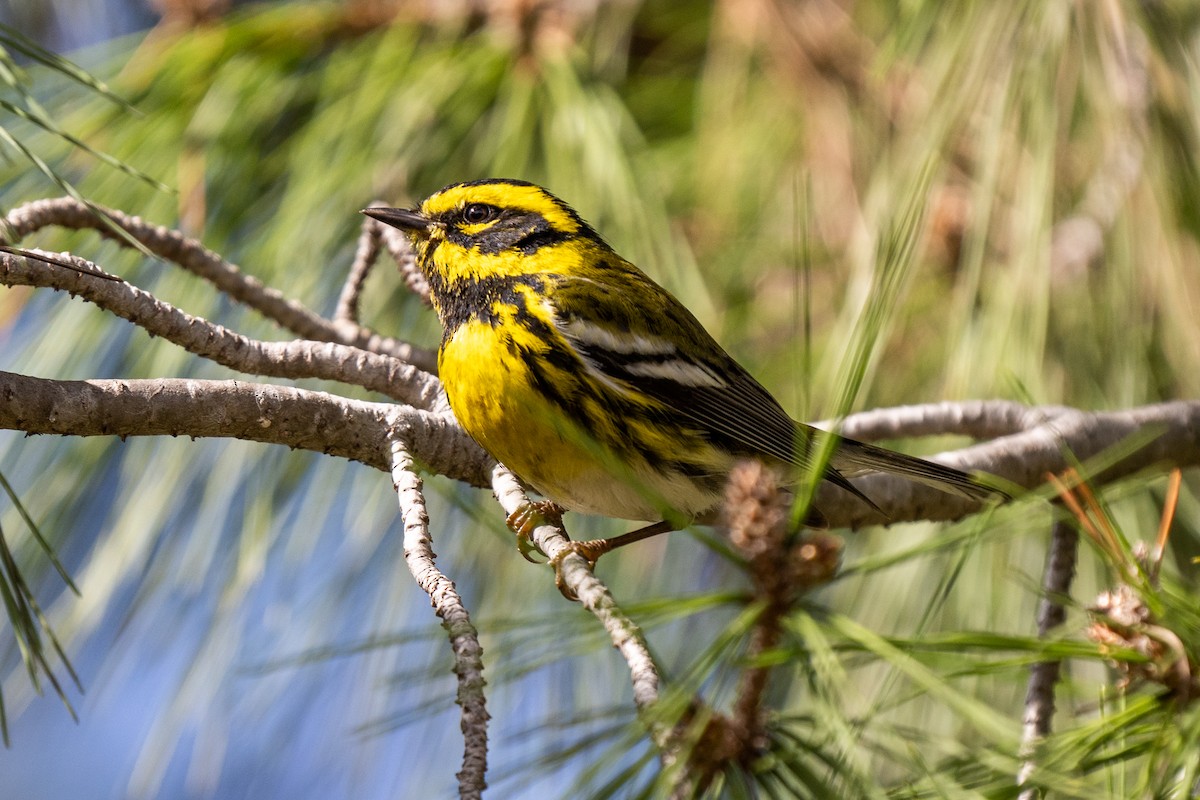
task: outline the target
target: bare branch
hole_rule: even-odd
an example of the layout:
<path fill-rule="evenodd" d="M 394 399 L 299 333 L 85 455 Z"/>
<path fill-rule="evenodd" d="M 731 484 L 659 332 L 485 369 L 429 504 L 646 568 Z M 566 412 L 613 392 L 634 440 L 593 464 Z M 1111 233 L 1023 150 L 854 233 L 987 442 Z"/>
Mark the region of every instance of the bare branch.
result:
<path fill-rule="evenodd" d="M 417 407 L 435 411 L 449 408 L 437 378 L 397 359 L 333 342 L 294 341 L 270 343 L 254 340 L 213 323 L 185 313 L 124 281 L 101 280 L 87 272 L 100 269 L 86 260 L 67 254 L 53 254 L 53 260 L 41 259 L 39 251 L 32 251 L 36 261 L 0 252 L 0 284 L 48 287 L 77 295 L 193 353 L 244 373 L 289 378 L 319 378 L 339 381 L 374 390 Z M 65 261 L 72 269 L 46 269 L 45 262 Z"/>
<path fill-rule="evenodd" d="M 460 725 L 465 739 L 463 768 L 458 774 L 460 799 L 478 800 L 486 787 L 487 747 L 487 723 L 489 719 L 484 691 L 482 651 L 477 632 L 452 581 L 437 568 L 428 526 L 428 516 L 422 491 L 422 482 L 415 472 L 413 460 L 403 436 L 395 436 L 391 443 L 393 485 L 397 493 L 404 530 L 404 553 L 410 571 L 420 586 L 430 597 L 432 605 L 449 634 L 458 682 L 457 702 L 463 710 Z"/>
<path fill-rule="evenodd" d="M 320 393 L 243 382 L 195 381 L 163 379 L 122 381 L 53 381 L 0 372 L 0 428 L 67 435 L 180 435 L 236 438 L 282 444 L 350 458 L 389 471 L 391 454 L 384 452 L 388 428 L 379 428 L 379 415 L 396 414 L 396 424 L 410 425 L 414 455 L 431 471 L 477 486 L 493 485 L 490 471 L 494 462 L 473 443 L 448 412 L 425 412 L 392 405 L 354 401 Z M 1179 401 L 1122 411 L 1092 413 L 1058 409 L 1027 408 L 1032 429 L 940 456 L 939 460 L 963 469 L 987 472 L 1023 487 L 1037 487 L 1046 473 L 1067 467 L 1067 451 L 1085 460 L 1135 434 L 1157 429 L 1159 437 L 1091 479 L 1102 483 L 1159 463 L 1183 467 L 1200 464 L 1200 401 Z M 977 510 L 970 502 L 892 476 L 870 475 L 854 482 L 888 514 L 887 518 L 833 487 L 823 487 L 819 496 L 822 513 L 833 527 L 857 527 L 885 522 L 958 519 Z M 263 402 L 279 404 L 270 410 L 289 425 L 284 431 L 272 430 L 270 417 L 260 424 L 253 393 L 263 392 Z M 576 573 L 575 559 L 564 559 L 564 576 Z M 287 407 L 291 397 L 304 399 L 304 405 Z M 68 272 L 81 282 L 94 279 Z M 848 430 L 855 423 L 853 417 L 846 420 Z M 328 422 L 329 415 L 347 419 Z M 120 284 L 96 281 L 112 288 Z"/>
<path fill-rule="evenodd" d="M 367 216 L 367 221 L 362 224 L 362 231 L 370 231 L 374 245 L 378 247 L 380 241 L 388 249 L 388 253 L 396 263 L 396 267 L 408 288 L 428 306 L 432 306 L 433 302 L 430 298 L 430 285 L 416 263 L 416 255 L 413 251 L 412 243 L 402 231 Z M 378 203 L 367 207 L 378 207 Z"/>
<path fill-rule="evenodd" d="M 363 286 L 370 271 L 377 259 L 380 249 L 380 241 L 378 231 L 378 223 L 367 217 L 362 224 L 354 259 L 341 291 L 333 318 L 337 322 L 347 322 L 357 325 L 359 321 L 359 300 Z"/>
<path fill-rule="evenodd" d="M 423 274 L 417 266 L 414 252 L 406 235 L 398 229 L 372 219 L 370 222 L 392 257 L 407 287 L 427 305 L 432 306 L 429 285 Z"/>
<path fill-rule="evenodd" d="M 942 402 L 863 411 L 846 417 L 839 427 L 833 420 L 814 423 L 823 429 L 838 429 L 848 437 L 868 441 L 940 435 L 958 435 L 980 440 L 996 438 L 1028 430 L 1072 409 L 1056 406 L 1041 406 L 1033 407 L 1010 401 L 995 400 L 985 401 Z"/>
<path fill-rule="evenodd" d="M 1025 701 L 1021 749 L 1022 763 L 1016 783 L 1021 787 L 1020 800 L 1036 800 L 1040 793 L 1037 787 L 1029 783 L 1037 763 L 1035 758 L 1037 745 L 1050 731 L 1054 709 L 1054 687 L 1060 675 L 1061 660 L 1036 663 L 1031 669 Z M 1066 620 L 1063 598 L 1067 597 L 1075 573 L 1079 536 L 1075 526 L 1060 518 L 1052 525 L 1050 549 L 1043 575 L 1043 595 L 1039 603 L 1038 622 L 1038 634 L 1042 639 Z"/>
<path fill-rule="evenodd" d="M 1067 453 L 1084 462 L 1136 435 L 1157 432 L 1159 436 L 1090 479 L 1101 483 L 1114 480 L 1154 465 L 1190 466 L 1200 464 L 1200 401 L 1178 401 L 1113 412 L 1087 412 L 1055 407 L 1023 407 L 1001 402 L 996 407 L 1011 425 L 1023 416 L 1029 429 L 939 456 L 933 459 L 967 471 L 987 472 L 1026 489 L 1039 486 L 1047 472 L 1058 472 L 1071 465 Z M 869 475 L 854 483 L 888 514 L 886 518 L 848 494 L 824 485 L 818 495 L 819 508 L 834 527 L 854 527 L 900 521 L 922 520 L 943 521 L 959 519 L 979 509 L 970 501 L 889 475 Z M 848 417 L 842 429 L 849 435 L 856 435 L 855 416 Z M 946 419 L 954 418 L 953 404 L 937 404 Z M 907 435 L 903 425 L 896 425 L 896 435 Z M 908 407 L 900 415 L 921 416 Z M 932 433 L 923 421 L 917 427 Z M 889 412 L 871 412 L 872 417 Z M 991 404 L 983 403 L 984 412 Z"/>
<path fill-rule="evenodd" d="M 97 269 L 94 270 L 75 262 L 82 262 L 89 265 L 92 263 L 67 255 L 52 256 L 42 251 L 34 249 L 23 249 L 0 244 L 0 252 L 14 256 L 32 259 L 90 276 L 123 283 L 124 279 Z"/>
<path fill-rule="evenodd" d="M 301 337 L 314 340 L 336 342 L 395 357 L 431 373 L 436 371 L 436 356 L 430 351 L 393 339 L 380 336 L 347 321 L 330 321 L 245 273 L 196 241 L 176 232 L 113 209 L 103 208 L 101 212 L 154 254 L 179 265 L 210 282 L 229 297 L 254 309 Z M 5 239 L 13 243 L 44 227 L 56 225 L 72 229 L 91 229 L 123 246 L 130 245 L 107 226 L 109 222 L 86 205 L 70 197 L 34 201 L 14 209 L 3 220 Z"/>
<path fill-rule="evenodd" d="M 474 486 L 488 486 L 493 462 L 447 414 L 426 412 L 392 404 L 364 402 L 297 388 L 243 382 L 172 379 L 64 381 L 41 379 L 0 371 L 0 428 L 30 433 L 81 436 L 135 436 L 156 435 L 233 438 L 275 444 L 351 459 L 386 472 L 392 468 L 388 434 L 396 430 L 411 442 L 413 456 L 428 470 Z"/>

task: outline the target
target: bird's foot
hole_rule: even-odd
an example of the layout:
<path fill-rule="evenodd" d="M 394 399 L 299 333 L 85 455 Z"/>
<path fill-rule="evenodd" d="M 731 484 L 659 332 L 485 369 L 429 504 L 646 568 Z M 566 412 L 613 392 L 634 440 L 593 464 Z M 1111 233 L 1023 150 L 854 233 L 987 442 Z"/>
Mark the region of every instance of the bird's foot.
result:
<path fill-rule="evenodd" d="M 672 522 L 660 521 L 629 533 L 614 537 L 571 542 L 552 558 L 549 563 L 555 569 L 556 585 L 562 594 L 569 600 L 578 600 L 577 594 L 564 583 L 562 569 L 562 562 L 569 554 L 577 554 L 587 561 L 589 569 L 593 569 L 601 556 L 617 548 L 676 529 Z"/>
<path fill-rule="evenodd" d="M 539 563 L 531 555 L 538 550 L 531 540 L 532 533 L 540 524 L 551 524 L 561 527 L 563 508 L 548 500 L 530 501 L 523 504 L 506 518 L 506 524 L 516 535 L 519 552 L 530 563 Z"/>

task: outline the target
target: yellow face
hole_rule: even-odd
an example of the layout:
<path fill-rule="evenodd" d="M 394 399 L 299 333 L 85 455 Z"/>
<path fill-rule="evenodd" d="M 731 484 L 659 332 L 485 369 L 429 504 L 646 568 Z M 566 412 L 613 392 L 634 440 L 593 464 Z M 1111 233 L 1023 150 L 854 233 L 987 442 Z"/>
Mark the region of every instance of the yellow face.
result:
<path fill-rule="evenodd" d="M 518 284 L 536 285 L 539 292 L 560 276 L 579 277 L 598 264 L 625 264 L 570 207 L 538 186 L 514 180 L 492 180 L 451 185 L 430 196 L 416 209 L 368 209 L 364 213 L 407 232 L 413 244 L 418 266 L 429 282 L 431 298 L 447 333 L 470 318 L 487 317 L 493 304 L 513 301 L 511 288 Z"/>
<path fill-rule="evenodd" d="M 414 213 L 424 225 L 407 227 L 415 248 L 419 265 L 430 280 L 436 303 L 453 287 L 463 282 L 539 273 L 565 273 L 576 265 L 577 260 L 570 258 L 531 258 L 545 247 L 570 243 L 574 246 L 597 237 L 569 207 L 539 187 L 514 181 L 489 181 L 449 186 L 426 199 Z"/>

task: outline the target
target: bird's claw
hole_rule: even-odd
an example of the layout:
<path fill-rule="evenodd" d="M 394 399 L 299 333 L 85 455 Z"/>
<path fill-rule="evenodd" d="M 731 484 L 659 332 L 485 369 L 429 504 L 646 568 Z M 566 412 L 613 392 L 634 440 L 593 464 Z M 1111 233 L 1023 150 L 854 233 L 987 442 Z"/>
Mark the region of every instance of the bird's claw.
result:
<path fill-rule="evenodd" d="M 563 509 L 549 500 L 526 502 L 506 517 L 506 525 L 516 534 L 518 550 L 524 559 L 532 563 L 539 563 L 531 554 L 538 551 L 531 539 L 532 532 L 541 524 L 552 524 L 561 526 Z"/>
<path fill-rule="evenodd" d="M 578 555 L 586 561 L 589 570 L 593 570 L 600 557 L 612 549 L 610 540 L 600 539 L 583 541 L 571 541 L 548 562 L 555 572 L 555 583 L 561 594 L 569 601 L 578 601 L 578 596 L 575 591 L 568 586 L 563 578 L 562 563 L 566 557 L 572 554 Z"/>
<path fill-rule="evenodd" d="M 540 525 L 551 524 L 561 527 L 563 508 L 550 501 L 543 500 L 524 503 L 506 518 L 506 525 L 516 534 L 518 550 L 527 561 L 538 563 L 531 555 L 539 550 L 531 541 L 532 532 Z M 555 572 L 555 585 L 567 600 L 578 601 L 578 596 L 563 580 L 562 561 L 571 554 L 577 554 L 587 562 L 589 569 L 593 568 L 600 557 L 626 541 L 627 536 L 613 539 L 596 539 L 584 541 L 571 541 L 548 562 Z M 641 538 L 642 531 L 633 534 Z"/>

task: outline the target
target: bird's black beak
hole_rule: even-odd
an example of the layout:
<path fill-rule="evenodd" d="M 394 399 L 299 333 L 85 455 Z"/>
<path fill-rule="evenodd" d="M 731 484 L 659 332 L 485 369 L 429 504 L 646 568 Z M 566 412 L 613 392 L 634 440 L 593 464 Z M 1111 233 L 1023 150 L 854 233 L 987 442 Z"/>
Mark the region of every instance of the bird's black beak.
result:
<path fill-rule="evenodd" d="M 379 221 L 405 231 L 423 232 L 428 230 L 431 224 L 431 220 L 414 210 L 395 208 L 374 207 L 361 210 L 361 213 Z"/>

